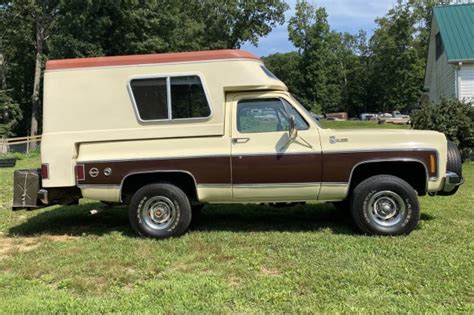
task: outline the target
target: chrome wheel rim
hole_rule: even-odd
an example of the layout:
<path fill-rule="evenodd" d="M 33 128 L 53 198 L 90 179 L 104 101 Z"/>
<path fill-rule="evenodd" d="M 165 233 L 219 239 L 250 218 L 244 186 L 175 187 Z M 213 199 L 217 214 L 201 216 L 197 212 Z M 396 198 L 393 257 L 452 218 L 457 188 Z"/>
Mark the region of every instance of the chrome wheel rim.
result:
<path fill-rule="evenodd" d="M 378 224 L 385 227 L 391 227 L 400 223 L 404 216 L 406 211 L 405 203 L 402 197 L 395 192 L 386 190 L 375 193 L 369 200 L 368 205 L 368 214 L 371 219 Z"/>
<path fill-rule="evenodd" d="M 176 217 L 176 212 L 177 212 L 175 204 L 168 198 L 163 196 L 154 196 L 145 201 L 141 211 L 141 217 L 144 223 L 149 227 L 156 230 L 161 230 L 169 228 L 173 223 Z"/>

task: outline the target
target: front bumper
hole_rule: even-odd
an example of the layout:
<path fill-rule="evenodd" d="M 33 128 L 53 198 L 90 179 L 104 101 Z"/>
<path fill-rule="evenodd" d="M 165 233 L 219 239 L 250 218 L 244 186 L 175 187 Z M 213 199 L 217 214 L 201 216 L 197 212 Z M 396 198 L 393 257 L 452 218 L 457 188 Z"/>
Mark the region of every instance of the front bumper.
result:
<path fill-rule="evenodd" d="M 459 176 L 458 174 L 451 172 L 447 172 L 446 176 L 443 181 L 443 186 L 442 190 L 437 194 L 440 195 L 451 195 L 457 192 L 459 186 L 463 184 L 464 182 L 464 178 Z"/>

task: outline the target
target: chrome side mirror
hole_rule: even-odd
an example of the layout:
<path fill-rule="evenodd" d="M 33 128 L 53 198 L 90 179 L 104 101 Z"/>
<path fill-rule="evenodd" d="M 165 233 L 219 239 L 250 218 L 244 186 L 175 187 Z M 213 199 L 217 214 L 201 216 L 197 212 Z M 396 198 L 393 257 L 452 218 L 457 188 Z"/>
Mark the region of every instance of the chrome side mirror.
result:
<path fill-rule="evenodd" d="M 295 117 L 292 114 L 289 118 L 289 138 L 290 140 L 294 140 L 297 136 L 297 132 L 296 121 Z"/>

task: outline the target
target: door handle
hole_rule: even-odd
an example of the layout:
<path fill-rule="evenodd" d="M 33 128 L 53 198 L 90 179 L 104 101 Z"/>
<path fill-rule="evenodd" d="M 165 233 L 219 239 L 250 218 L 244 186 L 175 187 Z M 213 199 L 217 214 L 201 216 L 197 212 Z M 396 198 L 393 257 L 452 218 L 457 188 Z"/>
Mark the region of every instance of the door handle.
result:
<path fill-rule="evenodd" d="M 251 139 L 249 138 L 232 138 L 232 142 L 235 144 L 240 143 L 246 143 Z"/>

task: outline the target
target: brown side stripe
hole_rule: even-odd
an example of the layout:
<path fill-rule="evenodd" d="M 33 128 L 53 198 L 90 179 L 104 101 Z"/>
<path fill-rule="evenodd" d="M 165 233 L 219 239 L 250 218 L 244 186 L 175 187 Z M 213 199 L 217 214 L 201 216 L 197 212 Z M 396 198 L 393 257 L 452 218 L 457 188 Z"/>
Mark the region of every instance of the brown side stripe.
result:
<path fill-rule="evenodd" d="M 425 164 L 429 172 L 429 177 L 436 176 L 436 172 L 431 172 L 428 168 L 431 154 L 436 156 L 436 151 L 393 151 L 308 154 L 265 155 L 226 157 L 206 157 L 171 159 L 167 160 L 163 159 L 151 160 L 89 162 L 85 163 L 85 171 L 86 179 L 78 184 L 119 185 L 128 174 L 157 171 L 183 171 L 191 173 L 198 184 L 250 184 L 281 183 L 332 182 L 343 183 L 349 181 L 352 169 L 360 162 L 393 159 L 403 159 L 418 160 Z M 95 167 L 99 173 L 95 178 L 91 176 L 89 171 Z M 112 172 L 108 177 L 104 173 L 105 168 L 111 168 Z M 231 178 L 231 162 L 232 164 L 232 174 Z"/>
<path fill-rule="evenodd" d="M 322 154 L 288 154 L 286 155 L 260 155 L 252 156 L 232 157 L 232 164 L 233 184 L 239 184 L 266 183 L 293 183 L 320 182 L 322 177 Z"/>
<path fill-rule="evenodd" d="M 352 169 L 361 162 L 378 160 L 397 159 L 409 159 L 418 160 L 424 163 L 428 170 L 429 177 L 437 176 L 436 172 L 431 172 L 428 168 L 430 159 L 430 155 L 434 155 L 436 158 L 436 151 L 390 151 L 358 152 L 336 153 L 325 153 L 323 156 L 323 182 L 348 182 Z"/>
<path fill-rule="evenodd" d="M 86 180 L 78 182 L 81 184 L 119 185 L 124 177 L 133 173 L 137 173 L 155 171 L 185 171 L 191 173 L 194 177 L 197 183 L 202 184 L 227 184 L 231 182 L 230 161 L 230 157 L 203 157 L 201 158 L 195 158 L 173 159 L 166 160 L 162 159 L 156 160 L 117 161 L 109 162 L 96 162 L 86 163 L 85 168 Z M 91 177 L 89 172 L 92 168 L 96 168 L 100 173 L 95 177 Z M 111 168 L 112 172 L 110 176 L 104 176 L 104 168 Z"/>

